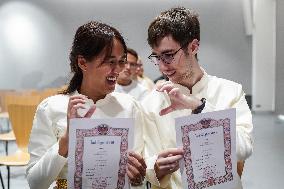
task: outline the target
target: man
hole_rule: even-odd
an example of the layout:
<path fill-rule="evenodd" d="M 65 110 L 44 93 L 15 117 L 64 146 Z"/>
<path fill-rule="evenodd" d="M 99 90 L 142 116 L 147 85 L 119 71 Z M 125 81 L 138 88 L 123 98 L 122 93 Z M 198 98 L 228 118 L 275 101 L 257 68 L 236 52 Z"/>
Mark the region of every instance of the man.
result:
<path fill-rule="evenodd" d="M 152 54 L 148 57 L 158 66 L 161 73 L 168 77 L 170 81 L 161 82 L 157 87 L 156 91 L 152 91 L 142 102 L 149 119 L 152 120 L 152 124 L 148 124 L 145 130 L 145 152 L 147 164 L 147 178 L 152 184 L 152 188 L 182 189 L 182 185 L 181 176 L 179 170 L 179 162 L 183 157 L 183 149 L 176 148 L 175 129 L 174 118 L 188 115 L 195 113 L 214 111 L 231 108 L 236 108 L 236 151 L 238 161 L 243 161 L 251 155 L 252 151 L 252 138 L 251 134 L 253 129 L 251 113 L 245 99 L 245 95 L 240 84 L 227 80 L 208 75 L 200 66 L 197 59 L 197 54 L 199 49 L 200 33 L 200 29 L 198 17 L 195 13 L 185 8 L 173 8 L 163 12 L 150 24 L 148 31 L 148 42 L 152 49 Z M 239 183 L 234 189 L 238 189 L 242 188 L 239 177 L 238 179 Z"/>
<path fill-rule="evenodd" d="M 137 80 L 140 83 L 145 87 L 147 88 L 150 93 L 154 87 L 155 84 L 154 83 L 151 79 L 144 74 L 144 70 L 142 61 L 140 57 L 138 57 L 136 72 L 136 73 L 133 78 L 133 80 Z"/>
<path fill-rule="evenodd" d="M 122 71 L 123 72 L 120 72 L 118 77 L 117 79 L 117 83 L 115 88 L 115 92 L 125 93 L 130 95 L 134 97 L 136 100 L 141 101 L 148 93 L 147 88 L 141 85 L 141 84 L 134 80 L 132 80 L 132 78 L 136 72 L 138 56 L 136 52 L 133 49 L 127 48 L 127 63 Z"/>

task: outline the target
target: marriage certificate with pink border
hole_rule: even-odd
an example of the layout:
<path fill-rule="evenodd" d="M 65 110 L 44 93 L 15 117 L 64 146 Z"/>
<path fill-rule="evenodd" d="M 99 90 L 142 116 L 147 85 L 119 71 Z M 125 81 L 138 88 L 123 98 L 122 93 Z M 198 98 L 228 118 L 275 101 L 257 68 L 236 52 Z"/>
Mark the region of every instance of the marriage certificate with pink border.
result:
<path fill-rule="evenodd" d="M 129 118 L 101 119 L 73 119 L 70 121 L 69 134 L 68 168 L 68 189 L 79 189 L 83 188 L 90 189 L 128 189 L 129 185 L 126 172 L 127 160 L 127 154 L 129 149 L 131 150 L 133 146 L 133 119 Z"/>
<path fill-rule="evenodd" d="M 235 109 L 227 109 L 229 110 L 224 110 L 198 114 L 194 114 L 189 116 L 177 118 L 175 118 L 177 146 L 184 148 L 184 157 L 181 163 L 181 172 L 183 183 L 183 188 L 190 189 L 202 189 L 206 188 L 215 189 L 227 189 L 234 188 L 236 185 L 237 170 L 236 169 L 237 165 L 236 154 L 236 113 Z"/>

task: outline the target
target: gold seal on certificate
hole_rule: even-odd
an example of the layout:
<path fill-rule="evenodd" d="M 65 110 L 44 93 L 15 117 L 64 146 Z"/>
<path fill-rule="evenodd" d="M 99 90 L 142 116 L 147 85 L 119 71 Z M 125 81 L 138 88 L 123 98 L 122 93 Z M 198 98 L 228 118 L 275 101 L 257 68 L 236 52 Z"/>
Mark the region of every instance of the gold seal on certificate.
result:
<path fill-rule="evenodd" d="M 74 119 L 70 121 L 69 140 L 68 169 L 68 188 L 72 189 L 91 188 L 98 188 L 111 189 L 115 188 L 122 189 L 129 189 L 129 184 L 126 177 L 127 155 L 129 149 L 132 149 L 133 145 L 133 119 L 119 118 L 114 119 Z"/>
<path fill-rule="evenodd" d="M 192 115 L 175 119 L 177 144 L 179 147 L 183 147 L 184 151 L 184 157 L 181 163 L 181 172 L 184 188 L 193 189 L 202 189 L 206 188 L 219 189 L 233 189 L 236 184 L 238 175 L 237 174 L 236 165 L 237 167 L 236 152 L 236 113 L 235 109 L 227 109 L 229 110 L 224 110 L 205 113 Z"/>

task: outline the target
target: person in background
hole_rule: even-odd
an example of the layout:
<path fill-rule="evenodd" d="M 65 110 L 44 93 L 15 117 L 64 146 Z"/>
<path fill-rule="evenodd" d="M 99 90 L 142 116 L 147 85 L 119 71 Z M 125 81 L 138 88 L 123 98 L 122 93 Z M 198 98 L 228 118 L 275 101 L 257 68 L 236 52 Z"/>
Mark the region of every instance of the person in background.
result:
<path fill-rule="evenodd" d="M 144 148 L 143 135 L 143 128 L 144 118 L 142 109 L 138 103 L 132 98 L 128 98 L 128 95 L 113 92 L 115 88 L 118 75 L 124 68 L 127 61 L 126 55 L 127 51 L 124 40 L 118 30 L 106 24 L 92 21 L 79 27 L 76 32 L 70 54 L 70 65 L 73 76 L 66 90 L 62 93 L 48 98 L 42 101 L 39 105 L 36 112 L 30 137 L 29 150 L 31 158 L 27 168 L 27 179 L 31 189 L 46 189 L 55 185 L 57 189 L 67 188 L 67 169 L 68 147 L 69 139 L 68 132 L 70 119 L 80 118 L 76 110 L 85 107 L 86 102 L 90 99 L 96 104 L 90 108 L 84 117 L 93 119 L 98 118 L 134 118 L 135 133 L 134 134 L 134 147 L 128 157 L 127 172 L 131 185 L 144 188 L 143 183 L 146 170 L 146 166 L 142 157 Z"/>
<path fill-rule="evenodd" d="M 143 62 L 142 61 L 141 57 L 138 56 L 137 66 L 136 73 L 133 78 L 134 80 L 137 79 L 139 83 L 140 83 L 147 88 L 149 92 L 151 92 L 155 85 L 153 81 L 148 77 L 144 74 Z"/>
<path fill-rule="evenodd" d="M 148 92 L 147 88 L 146 88 L 137 81 L 132 79 L 135 74 L 136 76 L 136 71 L 138 64 L 137 65 L 138 56 L 135 50 L 128 48 L 127 51 L 127 61 L 126 65 L 118 77 L 116 86 L 115 91 L 118 92 L 128 94 L 132 96 L 137 100 L 140 101 L 144 99 L 147 96 Z"/>
<path fill-rule="evenodd" d="M 236 149 L 237 159 L 240 163 L 245 160 L 251 155 L 253 147 L 252 136 L 253 129 L 251 112 L 245 99 L 245 94 L 240 84 L 231 81 L 207 74 L 205 70 L 200 67 L 197 57 L 200 44 L 200 28 L 198 16 L 195 12 L 183 7 L 177 7 L 164 11 L 152 21 L 148 29 L 148 42 L 152 49 L 152 53 L 149 57 L 153 63 L 159 67 L 160 72 L 169 78 L 169 81 L 162 82 L 143 100 L 142 104 L 145 108 L 146 114 L 153 123 L 148 125 L 144 132 L 145 146 L 145 157 L 147 165 L 147 180 L 151 182 L 153 189 L 161 188 L 172 189 L 182 189 L 182 184 L 181 175 L 179 169 L 179 162 L 183 157 L 183 149 L 177 148 L 176 143 L 175 125 L 174 118 L 198 113 L 214 111 L 232 108 L 236 108 Z M 240 178 L 237 178 L 238 182 L 234 189 L 242 189 Z"/>

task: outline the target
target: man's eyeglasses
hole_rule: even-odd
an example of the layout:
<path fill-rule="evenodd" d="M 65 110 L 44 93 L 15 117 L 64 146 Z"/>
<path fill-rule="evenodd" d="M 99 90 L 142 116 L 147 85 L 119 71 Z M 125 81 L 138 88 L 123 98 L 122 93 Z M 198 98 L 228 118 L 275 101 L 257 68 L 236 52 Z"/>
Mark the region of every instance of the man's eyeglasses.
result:
<path fill-rule="evenodd" d="M 130 66 L 130 68 L 135 69 L 139 66 L 137 63 L 129 62 L 125 62 L 127 63 L 125 64 Z"/>
<path fill-rule="evenodd" d="M 183 46 L 181 47 L 176 51 L 172 53 L 164 53 L 160 55 L 152 54 L 149 56 L 147 57 L 156 65 L 158 65 L 160 61 L 162 61 L 167 64 L 171 64 L 173 61 L 175 56 L 183 47 Z"/>
<path fill-rule="evenodd" d="M 137 64 L 137 68 L 138 66 L 139 68 L 143 66 L 142 64 Z"/>

